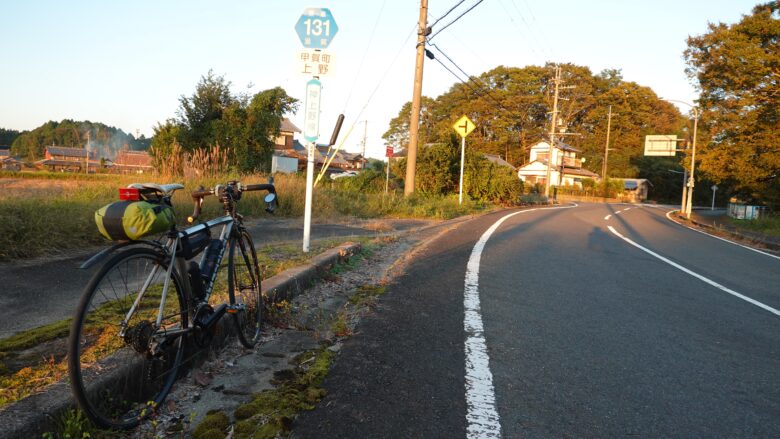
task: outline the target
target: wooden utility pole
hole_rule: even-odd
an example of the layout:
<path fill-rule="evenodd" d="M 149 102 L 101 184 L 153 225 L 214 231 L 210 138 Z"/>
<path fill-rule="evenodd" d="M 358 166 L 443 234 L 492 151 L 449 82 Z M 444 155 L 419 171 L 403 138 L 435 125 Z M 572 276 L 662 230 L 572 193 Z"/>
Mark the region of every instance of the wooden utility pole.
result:
<path fill-rule="evenodd" d="M 559 91 L 560 77 L 561 71 L 560 67 L 556 67 L 555 73 L 555 77 L 553 80 L 555 86 L 554 93 L 554 99 L 551 123 L 550 134 L 549 132 L 550 142 L 549 153 L 547 163 L 545 186 L 545 197 L 549 197 L 550 193 L 551 179 L 551 170 L 553 158 L 555 139 L 557 118 L 558 108 L 557 110 Z"/>
<path fill-rule="evenodd" d="M 427 28 L 428 0 L 421 0 L 419 18 L 418 37 L 416 49 L 417 51 L 412 105 L 409 132 L 409 142 L 407 150 L 407 163 L 404 192 L 407 197 L 414 192 L 415 186 L 416 162 L 420 113 L 421 105 L 421 96 L 426 37 L 429 32 Z"/>
<path fill-rule="evenodd" d="M 612 107 L 610 104 L 608 112 L 608 122 L 606 138 L 606 142 L 604 156 L 604 160 L 602 168 L 602 178 L 606 185 L 607 179 L 607 172 L 608 156 L 610 137 L 611 123 L 612 111 Z"/>

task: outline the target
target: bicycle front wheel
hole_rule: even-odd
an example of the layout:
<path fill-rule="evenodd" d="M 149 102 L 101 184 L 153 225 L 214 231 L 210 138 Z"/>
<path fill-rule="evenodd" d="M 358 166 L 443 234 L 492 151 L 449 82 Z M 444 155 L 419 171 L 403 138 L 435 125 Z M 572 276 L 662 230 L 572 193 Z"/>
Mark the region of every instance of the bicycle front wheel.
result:
<path fill-rule="evenodd" d="M 165 301 L 162 296 L 167 274 L 168 263 L 158 252 L 148 248 L 132 248 L 111 257 L 93 277 L 84 292 L 71 328 L 69 343 L 69 373 L 73 393 L 80 407 L 94 423 L 103 428 L 122 429 L 131 428 L 152 413 L 168 394 L 177 376 L 184 349 L 184 334 L 188 325 L 188 319 L 181 281 L 176 271 L 172 271 Z M 155 323 L 162 308 L 162 320 L 159 326 Z"/>
<path fill-rule="evenodd" d="M 256 255 L 256 251 L 250 235 L 243 229 L 236 238 L 231 239 L 230 244 L 228 263 L 228 287 L 230 306 L 229 311 L 232 315 L 236 326 L 240 343 L 247 348 L 253 347 L 259 338 L 261 329 L 263 304 L 260 287 L 260 273 Z"/>

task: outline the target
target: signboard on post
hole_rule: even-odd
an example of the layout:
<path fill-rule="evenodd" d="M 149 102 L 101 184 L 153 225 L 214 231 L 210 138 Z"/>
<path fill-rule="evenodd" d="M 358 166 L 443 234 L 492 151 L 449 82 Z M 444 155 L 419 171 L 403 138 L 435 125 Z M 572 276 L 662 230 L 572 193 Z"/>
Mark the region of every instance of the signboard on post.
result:
<path fill-rule="evenodd" d="M 318 139 L 319 135 L 320 105 L 321 97 L 321 83 L 318 79 L 313 79 L 308 81 L 306 87 L 304 125 L 303 135 L 306 140 L 310 142 L 314 142 Z"/>
<path fill-rule="evenodd" d="M 314 49 L 326 49 L 338 31 L 338 27 L 329 9 L 325 8 L 306 8 L 296 24 L 295 29 L 304 47 Z"/>
<path fill-rule="evenodd" d="M 677 149 L 677 139 L 676 135 L 647 135 L 645 138 L 644 156 L 675 156 Z"/>
<path fill-rule="evenodd" d="M 392 158 L 394 153 L 394 149 L 393 146 L 387 145 L 386 148 L 386 157 L 388 158 Z"/>
<path fill-rule="evenodd" d="M 298 69 L 299 73 L 310 76 L 315 76 L 319 77 L 326 76 L 333 73 L 334 61 L 334 57 L 331 53 L 318 50 L 309 49 L 305 49 L 297 54 Z"/>

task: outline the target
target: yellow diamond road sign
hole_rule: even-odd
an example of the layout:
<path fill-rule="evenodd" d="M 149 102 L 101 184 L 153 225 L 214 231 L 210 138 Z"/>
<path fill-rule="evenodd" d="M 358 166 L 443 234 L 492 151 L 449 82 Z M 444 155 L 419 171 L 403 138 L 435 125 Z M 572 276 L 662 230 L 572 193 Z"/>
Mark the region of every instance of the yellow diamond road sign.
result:
<path fill-rule="evenodd" d="M 475 124 L 465 115 L 464 115 L 452 126 L 458 134 L 464 138 L 470 134 L 475 128 Z"/>

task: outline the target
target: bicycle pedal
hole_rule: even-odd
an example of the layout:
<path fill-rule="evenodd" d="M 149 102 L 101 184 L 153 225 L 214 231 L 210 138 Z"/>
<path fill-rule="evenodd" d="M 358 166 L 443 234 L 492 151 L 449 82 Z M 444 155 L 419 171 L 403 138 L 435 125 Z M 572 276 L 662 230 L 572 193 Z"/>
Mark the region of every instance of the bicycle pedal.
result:
<path fill-rule="evenodd" d="M 227 304 L 222 304 L 217 308 L 209 315 L 208 315 L 202 320 L 200 322 L 201 327 L 206 330 L 211 329 L 212 326 L 224 315 L 228 308 Z"/>

